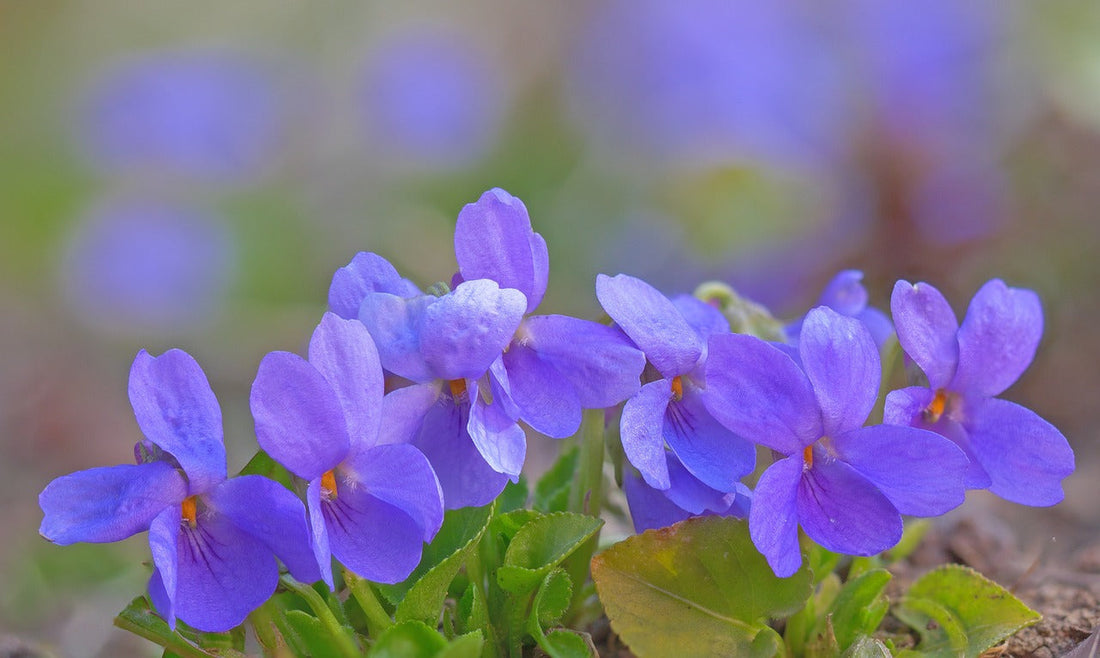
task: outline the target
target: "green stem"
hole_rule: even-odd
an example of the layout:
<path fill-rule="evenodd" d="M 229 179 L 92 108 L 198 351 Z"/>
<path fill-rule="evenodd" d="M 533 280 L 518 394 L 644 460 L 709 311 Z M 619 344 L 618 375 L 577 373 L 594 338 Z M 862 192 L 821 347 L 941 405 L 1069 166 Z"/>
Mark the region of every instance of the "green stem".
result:
<path fill-rule="evenodd" d="M 344 574 L 345 582 L 349 588 L 352 595 L 358 603 L 366 616 L 368 631 L 371 638 L 376 638 L 394 623 L 381 604 L 369 582 L 349 570 L 345 570 Z"/>
<path fill-rule="evenodd" d="M 255 635 L 265 654 L 281 658 L 288 658 L 294 655 L 287 644 L 285 631 L 279 628 L 276 622 L 277 611 L 274 606 L 274 599 L 270 598 L 264 604 L 249 614 L 248 621 Z"/>
<path fill-rule="evenodd" d="M 281 584 L 305 599 L 328 633 L 338 645 L 341 653 L 346 658 L 359 658 L 363 655 L 346 628 L 339 623 L 332 611 L 322 597 L 311 586 L 301 583 L 288 574 L 283 574 L 280 579 Z"/>
<path fill-rule="evenodd" d="M 577 435 L 580 440 L 577 471 L 578 485 L 570 490 L 568 510 L 599 517 L 602 505 L 604 446 L 604 409 L 590 409 L 584 411 L 581 427 Z"/>
<path fill-rule="evenodd" d="M 117 616 L 114 621 L 115 626 L 153 642 L 184 658 L 210 658 L 210 654 L 189 642 L 174 632 L 172 637 L 167 637 L 142 625 L 133 623 L 122 616 Z"/>

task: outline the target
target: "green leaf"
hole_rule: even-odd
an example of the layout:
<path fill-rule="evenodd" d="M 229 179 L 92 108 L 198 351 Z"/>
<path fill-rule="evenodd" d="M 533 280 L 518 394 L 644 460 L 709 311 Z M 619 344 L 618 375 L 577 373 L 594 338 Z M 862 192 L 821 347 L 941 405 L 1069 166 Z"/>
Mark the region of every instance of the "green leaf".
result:
<path fill-rule="evenodd" d="M 879 640 L 866 636 L 860 636 L 844 653 L 842 658 L 892 658 L 892 654 L 886 645 Z"/>
<path fill-rule="evenodd" d="M 145 596 L 136 597 L 114 620 L 114 625 L 153 642 L 184 658 L 206 658 L 210 656 L 242 656 L 241 652 L 223 646 L 209 651 L 202 648 L 168 627 L 167 622 L 155 613 Z"/>
<path fill-rule="evenodd" d="M 285 620 L 295 634 L 308 655 L 319 656 L 338 656 L 342 654 L 341 645 L 335 641 L 321 621 L 316 617 L 304 611 L 298 610 L 287 610 L 284 614 Z"/>
<path fill-rule="evenodd" d="M 447 642 L 441 635 L 432 628 L 419 621 L 408 621 L 392 626 L 380 635 L 368 654 L 372 658 L 433 658 L 447 647 Z"/>
<path fill-rule="evenodd" d="M 396 621 L 400 622 L 417 619 L 433 626 L 437 622 L 443 602 L 449 587 L 459 570 L 475 550 L 478 542 L 488 526 L 492 513 L 492 506 L 477 508 L 465 508 L 447 511 L 442 527 L 433 541 L 425 549 L 420 564 L 404 582 L 393 585 L 378 585 L 377 589 L 390 601 L 398 604 L 395 613 Z"/>
<path fill-rule="evenodd" d="M 829 611 L 834 631 L 840 651 L 846 650 L 860 635 L 869 635 L 877 629 L 888 609 L 888 603 L 882 594 L 893 576 L 884 569 L 873 569 L 844 584 Z"/>
<path fill-rule="evenodd" d="M 263 476 L 278 482 L 288 489 L 294 492 L 294 479 L 292 474 L 283 466 L 262 450 L 258 450 L 256 454 L 245 466 L 238 475 L 247 475 L 254 474 Z"/>
<path fill-rule="evenodd" d="M 539 642 L 543 650 L 553 658 L 594 658 L 598 655 L 589 638 L 576 632 L 563 629 L 557 629 L 547 634 L 544 642 Z"/>
<path fill-rule="evenodd" d="M 1022 628 L 1037 622 L 1042 617 L 1002 587 L 970 568 L 959 565 L 945 565 L 925 574 L 913 584 L 894 612 L 897 617 L 917 630 L 922 637 L 918 650 L 927 654 L 977 656 Z"/>
<path fill-rule="evenodd" d="M 496 509 L 501 512 L 506 512 L 525 508 L 527 503 L 528 493 L 527 483 L 525 478 L 521 476 L 517 482 L 508 481 L 503 490 L 498 496 L 495 502 Z"/>
<path fill-rule="evenodd" d="M 548 512 L 567 511 L 570 491 L 575 484 L 575 480 L 579 450 L 575 445 L 561 453 L 551 468 L 536 483 L 534 494 L 533 507 L 539 511 Z"/>
<path fill-rule="evenodd" d="M 547 574 L 535 596 L 533 604 L 534 617 L 542 628 L 558 623 L 569 607 L 572 595 L 572 581 L 566 572 L 560 569 L 555 569 Z"/>
<path fill-rule="evenodd" d="M 777 637 L 773 631 L 752 647 L 760 632 L 766 632 L 766 618 L 785 616 L 800 609 L 811 594 L 811 571 L 804 566 L 790 578 L 778 579 L 751 541 L 746 524 L 736 519 L 717 517 L 700 517 L 681 522 L 665 529 L 648 531 L 616 544 L 592 560 L 592 573 L 600 598 L 615 630 L 638 656 L 705 655 L 749 655 L 774 653 Z"/>
<path fill-rule="evenodd" d="M 484 635 L 479 631 L 475 631 L 459 636 L 453 639 L 448 646 L 437 654 L 435 658 L 480 658 L 484 642 Z"/>
<path fill-rule="evenodd" d="M 511 540 L 505 553 L 504 565 L 513 566 L 536 570 L 548 570 L 556 566 L 599 529 L 603 525 L 603 521 L 597 518 L 576 513 L 559 512 L 541 516 L 530 521 L 522 526 Z"/>

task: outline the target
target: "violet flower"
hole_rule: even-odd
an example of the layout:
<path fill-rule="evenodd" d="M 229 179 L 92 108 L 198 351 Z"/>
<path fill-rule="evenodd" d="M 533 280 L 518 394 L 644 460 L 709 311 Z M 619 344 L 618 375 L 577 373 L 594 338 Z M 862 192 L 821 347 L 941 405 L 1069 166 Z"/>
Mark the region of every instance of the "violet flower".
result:
<path fill-rule="evenodd" d="M 321 578 L 310 544 L 305 512 L 299 498 L 276 482 L 259 476 L 227 477 L 220 407 L 202 370 L 189 354 L 175 349 L 154 358 L 143 350 L 137 354 L 130 373 L 129 395 L 139 425 L 147 439 L 134 448 L 139 464 L 88 469 L 53 480 L 38 497 L 44 515 L 39 534 L 54 543 L 65 545 L 77 542 L 112 542 L 148 530 L 154 568 L 148 587 L 153 604 L 173 629 L 177 618 L 202 631 L 219 632 L 235 627 L 274 593 L 278 580 L 278 556 L 297 579 L 310 583 Z"/>
<path fill-rule="evenodd" d="M 723 425 L 753 441 L 772 449 L 778 458 L 759 478 L 749 516 L 750 535 L 778 577 L 793 575 L 801 563 L 797 529 L 800 524 L 808 536 L 826 549 L 854 555 L 872 555 L 892 547 L 902 536 L 902 515 L 929 516 L 941 514 L 959 505 L 964 499 L 963 476 L 967 464 L 965 455 L 953 443 L 934 433 L 914 428 L 885 425 L 862 427 L 877 398 L 881 373 L 879 353 L 868 330 L 861 322 L 820 306 L 805 317 L 798 350 L 801 364 L 779 348 L 752 336 L 733 334 L 711 336 L 706 371 L 706 406 Z"/>
<path fill-rule="evenodd" d="M 826 306 L 843 315 L 857 319 L 867 327 L 880 350 L 894 332 L 893 325 L 885 313 L 868 305 L 868 293 L 862 283 L 863 273 L 858 270 L 849 269 L 839 272 L 826 286 L 818 300 L 816 306 Z M 804 317 L 786 327 L 786 332 L 791 343 L 797 344 Z"/>
<path fill-rule="evenodd" d="M 492 380 L 507 396 L 499 402 L 511 408 L 510 416 L 555 439 L 573 435 L 580 427 L 582 409 L 612 407 L 637 392 L 645 358 L 619 330 L 594 322 L 561 315 L 532 315 L 546 291 L 548 276 L 548 258 L 545 240 L 533 230 L 523 201 L 496 187 L 484 193 L 476 203 L 466 205 L 459 214 L 455 230 L 455 251 L 462 279 L 492 279 L 502 287 L 520 290 L 527 298 L 526 314 L 500 359 L 491 367 Z"/>
<path fill-rule="evenodd" d="M 750 443 L 719 423 L 704 405 L 702 392 L 705 387 L 703 366 L 707 359 L 707 336 L 729 332 L 728 322 L 716 309 L 696 299 L 684 296 L 675 303 L 640 279 L 623 274 L 612 277 L 600 274 L 596 283 L 597 296 L 604 309 L 633 342 L 641 349 L 652 366 L 643 377 L 646 383 L 625 403 L 620 424 L 622 446 L 626 456 L 650 486 L 663 490 L 672 486 L 666 458 L 666 445 L 692 475 L 711 488 L 724 492 L 736 491 L 740 478 L 753 471 L 756 450 Z"/>
<path fill-rule="evenodd" d="M 971 461 L 965 478 L 967 488 L 986 488 L 1004 499 L 1027 505 L 1050 506 L 1064 499 L 1061 481 L 1074 471 L 1074 454 L 1066 439 L 1056 428 L 1029 409 L 996 397 L 1014 383 L 1032 361 L 1042 334 L 1043 320 L 1040 302 L 1034 291 L 1007 287 L 1000 279 L 988 281 L 973 297 L 961 327 L 943 294 L 927 283 L 910 284 L 901 280 L 895 285 L 891 305 L 901 347 L 926 375 L 929 384 L 893 391 L 886 397 L 885 422 L 931 429 L 960 445 Z"/>
<path fill-rule="evenodd" d="M 250 403 L 261 448 L 308 484 L 307 503 L 313 534 L 313 549 L 327 585 L 333 586 L 330 554 L 358 575 L 375 582 L 395 583 L 405 579 L 420 562 L 423 542 L 431 542 L 443 520 L 443 499 L 437 479 L 425 455 L 409 444 L 379 444 L 382 416 L 383 376 L 374 342 L 363 324 L 326 313 L 312 335 L 308 361 L 290 352 L 272 352 L 263 358 L 251 390 Z"/>
<path fill-rule="evenodd" d="M 734 492 L 721 492 L 707 486 L 689 472 L 674 456 L 666 454 L 666 460 L 670 482 L 669 488 L 662 490 L 651 487 L 633 468 L 624 473 L 622 487 L 627 500 L 635 532 L 640 533 L 648 529 L 662 528 L 694 516 L 714 515 L 748 517 L 753 493 L 745 485 L 738 483 Z"/>
<path fill-rule="evenodd" d="M 334 287 L 347 294 L 359 287 L 375 290 L 364 295 L 358 316 L 374 338 L 383 368 L 415 384 L 389 392 L 384 401 L 383 443 L 412 443 L 426 455 L 439 477 L 447 509 L 488 504 L 502 491 L 508 478 L 517 481 L 526 455 L 526 438 L 523 430 L 501 405 L 491 403 L 505 394 L 485 376 L 514 336 L 528 303 L 521 291 L 502 287 L 488 279 L 467 280 L 440 297 L 425 294 L 409 297 L 382 291 L 369 273 L 357 270 L 361 276 L 346 273 Z M 378 257 L 360 259 L 360 263 L 379 263 Z"/>

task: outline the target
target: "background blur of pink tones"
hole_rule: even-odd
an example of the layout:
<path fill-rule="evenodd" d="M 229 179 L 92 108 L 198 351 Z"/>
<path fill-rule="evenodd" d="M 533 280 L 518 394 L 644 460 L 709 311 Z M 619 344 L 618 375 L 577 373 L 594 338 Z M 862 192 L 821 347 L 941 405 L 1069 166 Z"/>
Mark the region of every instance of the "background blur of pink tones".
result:
<path fill-rule="evenodd" d="M 74 470 L 126 462 L 139 435 L 125 392 L 130 362 L 139 349 L 185 348 L 202 363 L 223 406 L 231 472 L 240 469 L 256 447 L 246 397 L 261 356 L 272 349 L 302 350 L 325 305 L 330 275 L 359 249 L 380 252 L 421 285 L 451 278 L 453 221 L 460 207 L 495 185 L 523 198 L 550 248 L 551 282 L 542 310 L 596 317 L 595 274 L 635 273 L 669 293 L 688 291 L 705 278 L 721 278 L 790 318 L 804 311 L 838 268 L 863 268 L 873 302 L 885 308 L 894 279 L 927 280 L 942 289 L 961 315 L 971 294 L 991 276 L 1040 292 L 1046 308 L 1046 334 L 1035 364 L 1007 394 L 1061 427 L 1078 452 L 1079 472 L 1067 481 L 1067 502 L 1053 510 L 1009 510 L 1025 539 L 1038 519 L 1063 525 L 1061 542 L 1083 542 L 1100 528 L 1097 506 L 1100 364 L 1100 217 L 1100 5 L 1063 0 L 1040 3 L 873 0 L 666 3 L 653 0 L 554 4 L 479 0 L 458 5 L 349 3 L 327 12 L 306 4 L 193 2 L 176 9 L 110 1 L 95 3 L 9 3 L 0 8 L 0 483 L 0 652 L 17 637 L 66 656 L 148 655 L 149 648 L 109 627 L 115 612 L 145 587 L 147 551 L 143 535 L 117 545 L 56 548 L 38 537 L 37 493 L 50 479 Z M 546 440 L 532 442 L 533 469 L 555 448 Z"/>

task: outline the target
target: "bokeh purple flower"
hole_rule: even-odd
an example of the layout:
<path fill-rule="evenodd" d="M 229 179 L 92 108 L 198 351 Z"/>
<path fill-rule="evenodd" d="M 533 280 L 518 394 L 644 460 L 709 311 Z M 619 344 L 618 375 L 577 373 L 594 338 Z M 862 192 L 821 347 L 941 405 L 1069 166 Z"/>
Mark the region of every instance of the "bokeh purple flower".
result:
<path fill-rule="evenodd" d="M 704 406 L 704 366 L 707 361 L 707 340 L 709 336 L 729 332 L 729 323 L 715 308 L 687 295 L 672 301 L 640 279 L 623 274 L 612 277 L 600 274 L 596 283 L 597 297 L 606 312 L 645 355 L 649 364 L 643 376 L 644 384 L 624 405 L 620 426 L 621 440 L 626 457 L 651 487 L 664 491 L 672 486 L 666 453 L 669 449 L 690 474 L 712 489 L 727 493 L 736 491 L 741 478 L 752 471 L 755 463 L 755 449 L 750 443 L 719 423 Z"/>
<path fill-rule="evenodd" d="M 391 157 L 417 164 L 444 168 L 466 165 L 485 155 L 493 145 L 504 108 L 504 92 L 501 74 L 471 40 L 456 34 L 443 34 L 427 30 L 390 35 L 374 48 L 367 63 L 361 97 L 365 125 L 371 142 Z"/>
<path fill-rule="evenodd" d="M 134 447 L 139 464 L 88 469 L 53 480 L 38 497 L 44 516 L 39 533 L 52 542 L 65 545 L 77 542 L 115 542 L 147 529 L 154 566 L 148 589 L 155 607 L 174 629 L 177 618 L 200 630 L 219 632 L 233 628 L 274 593 L 279 577 L 278 556 L 297 579 L 311 583 L 321 577 L 311 548 L 305 510 L 297 496 L 272 480 L 252 475 L 227 479 L 220 407 L 201 369 L 191 356 L 179 350 L 171 350 L 156 358 L 143 351 L 137 355 L 130 373 L 129 395 L 145 440 Z"/>
<path fill-rule="evenodd" d="M 484 193 L 476 203 L 469 204 L 460 211 L 455 230 L 455 251 L 462 279 L 490 278 L 504 288 L 519 289 L 527 298 L 526 314 L 499 361 L 490 370 L 495 385 L 507 396 L 493 403 L 507 406 L 506 413 L 553 438 L 572 436 L 579 428 L 583 408 L 606 408 L 617 404 L 637 392 L 645 358 L 620 331 L 591 321 L 560 315 L 532 315 L 545 293 L 549 269 L 546 242 L 533 230 L 524 202 L 497 187 Z"/>
<path fill-rule="evenodd" d="M 430 542 L 443 522 L 443 499 L 439 483 L 427 458 L 411 444 L 379 444 L 384 389 L 383 374 L 374 342 L 362 323 L 325 313 L 310 342 L 308 361 L 290 352 L 273 352 L 264 357 L 252 387 L 250 402 L 260 447 L 308 484 L 307 503 L 313 534 L 313 547 L 325 581 L 332 587 L 331 554 L 345 566 L 370 581 L 392 583 L 404 580 L 419 563 L 424 542 Z"/>
<path fill-rule="evenodd" d="M 878 349 L 864 324 L 821 306 L 807 314 L 798 348 L 799 363 L 782 349 L 750 335 L 718 334 L 710 337 L 706 376 L 706 405 L 716 419 L 732 431 L 772 450 L 778 458 L 758 479 L 749 516 L 749 529 L 754 542 L 778 577 L 787 577 L 801 565 L 798 537 L 799 524 L 810 538 L 827 549 L 853 555 L 872 555 L 892 547 L 902 536 L 902 515 L 937 516 L 964 502 L 963 479 L 967 458 L 953 443 L 932 432 L 906 427 L 883 425 L 863 427 L 878 395 L 881 372 Z"/>
<path fill-rule="evenodd" d="M 83 140 L 94 162 L 107 172 L 144 173 L 150 170 L 208 180 L 237 179 L 253 175 L 269 163 L 279 144 L 284 113 L 274 84 L 262 67 L 245 57 L 227 52 L 195 52 L 154 53 L 125 63 L 105 73 L 88 99 L 81 127 Z"/>
<path fill-rule="evenodd" d="M 94 210 L 76 230 L 67 249 L 62 276 L 68 302 L 81 318 L 93 325 L 116 329 L 124 326 L 170 332 L 196 326 L 211 320 L 223 302 L 234 271 L 235 252 L 231 236 L 218 219 L 196 209 L 151 201 L 112 202 Z"/>
<path fill-rule="evenodd" d="M 864 324 L 870 332 L 876 344 L 880 349 L 894 332 L 892 323 L 885 313 L 868 305 L 868 293 L 862 283 L 863 273 L 857 270 L 843 270 L 833 277 L 824 289 L 815 306 L 827 306 L 842 315 L 855 318 Z M 786 332 L 792 344 L 797 344 L 804 317 L 786 326 Z"/>
<path fill-rule="evenodd" d="M 891 304 L 900 344 L 907 355 L 921 368 L 929 384 L 893 391 L 886 397 L 885 422 L 927 428 L 957 443 L 971 461 L 965 480 L 967 488 L 986 488 L 1005 499 L 1026 505 L 1050 506 L 1064 499 L 1061 481 L 1075 470 L 1074 454 L 1065 437 L 1055 427 L 1025 407 L 997 398 L 1022 375 L 1033 359 L 1043 331 L 1043 318 L 1039 297 L 1031 290 L 1010 288 L 997 278 L 986 283 L 973 297 L 961 327 L 943 294 L 927 283 L 912 284 L 899 280 L 895 286 Z"/>

